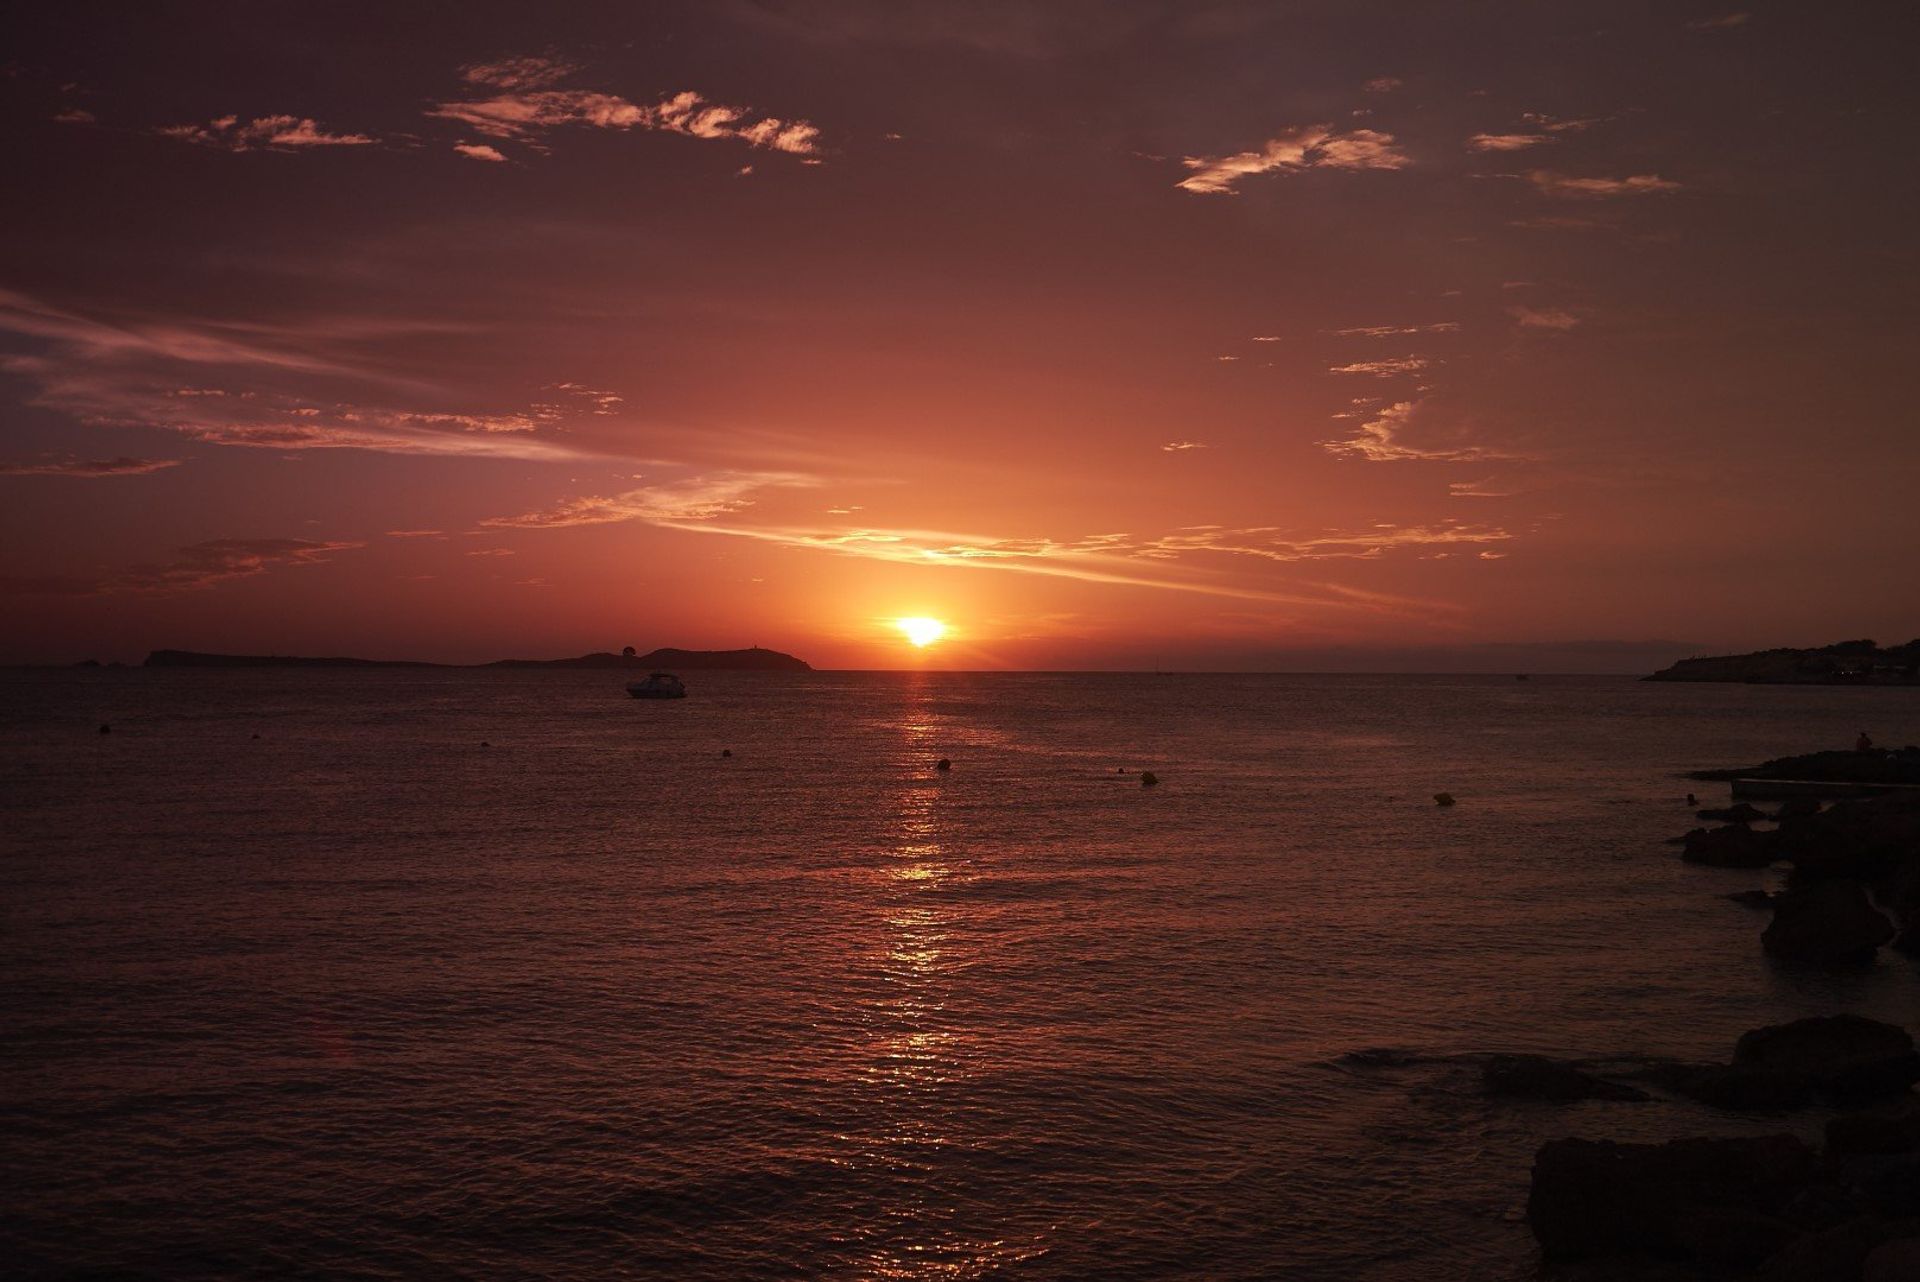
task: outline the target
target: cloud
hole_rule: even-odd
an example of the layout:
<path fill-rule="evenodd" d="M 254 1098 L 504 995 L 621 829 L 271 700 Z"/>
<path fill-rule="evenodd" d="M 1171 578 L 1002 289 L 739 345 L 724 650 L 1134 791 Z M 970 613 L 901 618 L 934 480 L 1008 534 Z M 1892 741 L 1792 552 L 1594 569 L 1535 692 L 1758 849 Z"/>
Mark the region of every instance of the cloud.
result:
<path fill-rule="evenodd" d="M 11 594 L 106 595 L 125 593 L 157 594 L 206 589 L 224 581 L 258 575 L 273 567 L 310 565 L 325 561 L 334 553 L 359 548 L 360 543 L 295 539 L 220 539 L 178 548 L 172 561 L 138 564 L 94 579 L 58 578 L 0 580 L 0 591 Z"/>
<path fill-rule="evenodd" d="M 1371 419 L 1364 421 L 1351 438 L 1319 442 L 1322 448 L 1333 454 L 1373 462 L 1429 461 L 1452 462 L 1500 460 L 1515 460 L 1523 457 L 1466 442 L 1460 425 L 1440 419 L 1420 401 L 1398 401 L 1379 409 Z"/>
<path fill-rule="evenodd" d="M 1383 521 L 1361 529 L 1329 530 L 1310 535 L 1296 535 L 1275 527 L 1229 528 L 1214 526 L 1188 527 L 1143 544 L 1139 554 L 1151 557 L 1177 556 L 1197 552 L 1244 556 L 1284 562 L 1351 559 L 1377 559 L 1392 551 L 1458 545 L 1478 546 L 1514 538 L 1505 528 L 1487 524 L 1467 525 L 1449 520 L 1437 524 L 1405 526 Z"/>
<path fill-rule="evenodd" d="M 508 160 L 505 155 L 493 146 L 481 144 L 458 143 L 452 147 L 456 152 L 474 160 L 499 163 Z"/>
<path fill-rule="evenodd" d="M 1180 452 L 1210 448 L 1207 444 L 1188 440 L 1179 440 L 1164 444 L 1159 448 L 1163 451 L 1172 452 Z"/>
<path fill-rule="evenodd" d="M 62 111 L 53 116 L 53 120 L 60 123 L 83 124 L 95 123 L 98 119 L 93 112 L 78 108 L 71 108 Z"/>
<path fill-rule="evenodd" d="M 1583 131 L 1611 117 L 1559 118 L 1548 114 L 1530 111 L 1522 113 L 1521 119 L 1527 124 L 1550 133 L 1576 132 Z"/>
<path fill-rule="evenodd" d="M 1511 152 L 1521 150 L 1552 141 L 1549 136 L 1542 134 L 1509 133 L 1503 134 L 1476 133 L 1468 139 L 1468 148 L 1475 151 Z"/>
<path fill-rule="evenodd" d="M 1579 317 L 1565 310 L 1554 308 L 1537 309 L 1521 305 L 1507 308 L 1508 312 L 1520 327 L 1556 331 L 1566 331 L 1578 326 L 1581 322 Z"/>
<path fill-rule="evenodd" d="M 551 55 L 510 57 L 495 62 L 470 64 L 461 68 L 462 79 L 469 83 L 510 90 L 524 90 L 545 88 L 562 80 L 579 69 L 576 65 Z"/>
<path fill-rule="evenodd" d="M 124 456 L 101 460 L 88 460 L 72 458 L 9 462 L 0 461 L 0 475 L 50 475 L 92 478 L 111 476 L 148 474 L 178 466 L 181 459 L 152 459 Z"/>
<path fill-rule="evenodd" d="M 411 408 L 376 402 L 310 398 L 297 391 L 307 383 L 331 388 L 352 380 L 370 397 L 402 395 L 413 402 L 447 394 L 386 375 L 380 347 L 400 336 L 446 332 L 446 326 L 335 316 L 282 324 L 159 317 L 148 314 L 85 315 L 0 289 L 0 330 L 31 340 L 39 350 L 0 355 L 0 369 L 35 385 L 30 404 L 64 413 L 89 426 L 154 428 L 208 443 L 273 449 L 352 448 L 407 454 L 474 455 L 531 459 L 573 459 L 590 453 L 558 437 L 561 422 L 576 412 L 598 413 L 610 406 L 602 392 L 585 401 L 512 410 Z"/>
<path fill-rule="evenodd" d="M 611 392 L 592 388 L 576 382 L 563 382 L 548 385 L 546 390 L 557 390 L 576 404 L 584 403 L 591 407 L 588 412 L 597 416 L 609 416 L 618 412 L 618 408 L 624 401 L 624 397 Z M 538 408 L 558 410 L 559 406 L 544 406 Z"/>
<path fill-rule="evenodd" d="M 1622 178 L 1588 177 L 1573 177 L 1546 170 L 1533 170 L 1526 174 L 1528 181 L 1543 194 L 1558 198 L 1591 199 L 1658 194 L 1681 190 L 1682 184 L 1651 174 L 1634 175 Z"/>
<path fill-rule="evenodd" d="M 1458 322 L 1447 321 L 1421 324 L 1354 327 L 1322 331 L 1337 336 L 1361 336 L 1368 337 L 1401 336 L 1434 333 L 1450 333 L 1459 331 L 1461 327 Z"/>
<path fill-rule="evenodd" d="M 157 132 L 168 137 L 236 152 L 245 152 L 262 149 L 287 150 L 326 146 L 354 146 L 375 144 L 377 139 L 363 134 L 331 134 L 320 128 L 313 119 L 282 115 L 257 118 L 243 125 L 236 116 L 230 115 L 213 120 L 206 125 L 179 125 L 162 127 Z"/>
<path fill-rule="evenodd" d="M 1434 363 L 1430 358 L 1419 356 L 1408 356 L 1358 362 L 1329 368 L 1329 373 L 1352 375 L 1362 375 L 1380 378 L 1390 378 L 1419 372 L 1428 368 Z"/>
<path fill-rule="evenodd" d="M 1392 135 L 1368 129 L 1338 132 L 1331 125 L 1321 124 L 1291 128 L 1265 143 L 1262 149 L 1223 157 L 1186 157 L 1181 163 L 1194 172 L 1175 186 L 1197 194 L 1234 194 L 1234 184 L 1249 176 L 1268 172 L 1299 173 L 1316 167 L 1345 170 L 1400 169 L 1412 163 L 1398 148 Z"/>
<path fill-rule="evenodd" d="M 1368 592 L 1333 584 L 1292 582 L 1278 587 L 1220 581 L 1217 571 L 1173 565 L 1189 552 L 1238 550 L 1233 548 L 1160 546 L 1164 540 L 1136 540 L 1126 534 L 1092 535 L 1068 543 L 1046 538 L 996 538 L 929 531 L 878 529 L 825 531 L 780 527 L 756 527 L 710 522 L 681 528 L 887 562 L 1025 574 L 1329 610 L 1429 616 L 1457 612 L 1458 606 Z M 1266 557 L 1289 560 L 1327 559 L 1309 557 Z"/>
<path fill-rule="evenodd" d="M 756 492 L 771 488 L 805 488 L 819 484 L 818 478 L 799 473 L 724 471 L 657 485 L 641 487 L 611 496 L 589 496 L 572 499 L 551 508 L 512 516 L 484 518 L 479 524 L 485 528 L 538 529 L 639 521 L 668 527 L 706 521 L 751 506 Z"/>
<path fill-rule="evenodd" d="M 1747 12 L 1732 12 L 1720 16 L 1689 21 L 1685 25 L 1688 30 L 1702 31 L 1734 29 L 1745 25 L 1750 21 L 1752 15 Z"/>
<path fill-rule="evenodd" d="M 488 98 L 437 103 L 425 113 L 432 117 L 455 120 L 492 138 L 518 141 L 539 147 L 542 134 L 563 126 L 671 132 L 706 139 L 732 139 L 756 147 L 807 157 L 819 155 L 819 129 L 810 122 L 769 117 L 753 118 L 752 108 L 713 103 L 697 92 L 685 91 L 655 103 L 644 105 L 610 93 L 554 86 L 578 68 L 553 58 L 519 58 L 464 68 L 463 77 L 470 83 L 502 91 Z"/>
<path fill-rule="evenodd" d="M 1380 94 L 1389 93 L 1402 87 L 1404 83 L 1400 78 L 1388 76 L 1374 78 L 1364 83 L 1364 87 L 1367 92 Z"/>

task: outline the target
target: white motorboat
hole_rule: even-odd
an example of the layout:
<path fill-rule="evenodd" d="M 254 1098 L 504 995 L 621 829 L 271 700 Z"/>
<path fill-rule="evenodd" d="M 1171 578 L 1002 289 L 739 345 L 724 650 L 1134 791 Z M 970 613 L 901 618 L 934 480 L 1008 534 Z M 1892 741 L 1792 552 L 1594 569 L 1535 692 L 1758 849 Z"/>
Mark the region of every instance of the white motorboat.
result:
<path fill-rule="evenodd" d="M 686 687 L 675 674 L 657 672 L 649 675 L 645 680 L 629 683 L 626 688 L 630 696 L 637 699 L 674 699 L 686 697 Z"/>

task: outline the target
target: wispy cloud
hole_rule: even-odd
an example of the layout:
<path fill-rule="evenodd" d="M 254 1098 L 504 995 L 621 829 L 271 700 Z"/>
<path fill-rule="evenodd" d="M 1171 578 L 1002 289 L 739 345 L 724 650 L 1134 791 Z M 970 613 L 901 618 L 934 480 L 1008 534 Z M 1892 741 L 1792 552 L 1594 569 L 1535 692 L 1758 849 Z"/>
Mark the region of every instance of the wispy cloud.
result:
<path fill-rule="evenodd" d="M 1392 135 L 1369 129 L 1339 131 L 1327 123 L 1290 128 L 1265 143 L 1261 149 L 1222 157 L 1186 157 L 1181 163 L 1194 172 L 1175 186 L 1197 194 L 1234 194 L 1234 184 L 1250 176 L 1270 172 L 1297 173 L 1316 168 L 1344 170 L 1388 170 L 1404 168 L 1411 163 Z"/>
<path fill-rule="evenodd" d="M 458 143 L 453 146 L 454 151 L 471 159 L 485 162 L 502 163 L 508 158 L 496 148 L 490 145 L 482 144 Z"/>
<path fill-rule="evenodd" d="M 1444 321 L 1421 324 L 1387 325 L 1344 328 L 1322 331 L 1337 336 L 1383 337 L 1456 332 L 1462 328 L 1458 322 Z"/>
<path fill-rule="evenodd" d="M 1371 93 L 1381 94 L 1390 93 L 1403 87 L 1404 82 L 1400 78 L 1389 76 L 1383 76 L 1368 80 L 1364 85 L 1365 90 Z"/>
<path fill-rule="evenodd" d="M 1361 375 L 1379 378 L 1389 378 L 1413 374 L 1430 368 L 1435 362 L 1430 358 L 1422 356 L 1405 356 L 1358 362 L 1331 367 L 1329 373 L 1348 375 Z"/>
<path fill-rule="evenodd" d="M 77 596 L 128 593 L 158 594 L 207 589 L 225 581 L 259 575 L 274 567 L 311 565 L 327 560 L 332 554 L 364 546 L 353 542 L 294 539 L 219 539 L 179 548 L 171 560 L 138 564 L 95 578 L 0 579 L 0 592 L 17 595 L 40 594 Z"/>
<path fill-rule="evenodd" d="M 1552 141 L 1550 137 L 1544 134 L 1514 133 L 1491 134 L 1482 132 L 1472 135 L 1466 144 L 1470 150 L 1485 152 L 1507 152 L 1523 150 Z"/>
<path fill-rule="evenodd" d="M 119 456 L 110 459 L 90 460 L 69 457 L 18 461 L 0 461 L 0 475 L 40 475 L 88 478 L 148 474 L 178 466 L 181 460 Z"/>
<path fill-rule="evenodd" d="M 1750 20 L 1752 15 L 1747 12 L 1731 12 L 1723 15 L 1691 21 L 1685 24 L 1687 29 L 1698 31 L 1725 30 L 1736 28 L 1746 25 Z"/>
<path fill-rule="evenodd" d="M 1398 401 L 1381 408 L 1359 426 L 1351 437 L 1320 442 L 1322 448 L 1333 454 L 1374 462 L 1430 461 L 1447 462 L 1513 460 L 1525 457 L 1490 448 L 1466 440 L 1459 424 L 1437 419 L 1420 401 Z"/>
<path fill-rule="evenodd" d="M 1210 447 L 1206 444 L 1189 440 L 1177 440 L 1161 445 L 1160 450 L 1170 452 L 1180 452 L 1206 449 Z"/>
<path fill-rule="evenodd" d="M 1556 308 L 1534 308 L 1520 305 L 1507 308 L 1508 312 L 1520 327 L 1553 331 L 1567 331 L 1580 325 L 1580 318 L 1571 312 Z"/>
<path fill-rule="evenodd" d="M 202 125 L 187 124 L 161 127 L 157 132 L 171 138 L 235 152 L 262 150 L 297 150 L 318 147 L 371 145 L 379 140 L 364 134 L 327 132 L 312 119 L 285 115 L 261 117 L 242 124 L 237 116 L 229 115 Z"/>
<path fill-rule="evenodd" d="M 512 90 L 528 90 L 548 87 L 561 81 L 579 69 L 577 65 L 553 55 L 535 55 L 511 57 L 491 62 L 470 64 L 461 68 L 461 78 L 468 83 Z"/>
<path fill-rule="evenodd" d="M 1237 582 L 1222 577 L 1232 559 L 1305 563 L 1377 557 L 1394 549 L 1441 544 L 1483 544 L 1512 537 L 1500 529 L 1447 522 L 1431 527 L 1375 526 L 1360 530 L 1293 534 L 1276 527 L 1244 529 L 1200 525 L 1153 537 L 1108 532 L 1071 539 L 994 537 L 927 530 L 864 527 L 829 529 L 739 521 L 762 491 L 822 484 L 819 478 L 787 473 L 727 472 L 689 477 L 611 496 L 574 499 L 544 510 L 482 520 L 482 529 L 547 529 L 630 521 L 891 563 L 1000 571 L 1325 609 L 1418 614 L 1445 613 L 1453 607 L 1326 584 Z"/>
<path fill-rule="evenodd" d="M 0 331 L 28 339 L 37 350 L 0 355 L 0 368 L 35 385 L 30 403 L 64 413 L 86 425 L 161 429 L 208 443 L 278 449 L 349 448 L 401 453 L 568 459 L 590 453 L 556 431 L 571 413 L 597 413 L 609 404 L 604 393 L 555 405 L 485 410 L 425 408 L 307 396 L 300 388 L 355 383 L 368 395 L 416 401 L 447 394 L 386 375 L 377 349 L 392 337 L 444 331 L 445 327 L 347 316 L 274 324 L 130 314 L 92 316 L 0 289 Z"/>
<path fill-rule="evenodd" d="M 811 158 L 820 155 L 819 128 L 808 121 L 760 115 L 751 108 L 714 102 L 691 90 L 651 103 L 637 103 L 619 95 L 587 89 L 557 87 L 579 68 L 555 57 L 524 57 L 468 66 L 461 72 L 466 83 L 497 91 L 486 97 L 438 102 L 426 112 L 431 117 L 454 120 L 494 139 L 515 141 L 540 149 L 543 134 L 560 127 L 661 131 L 708 139 L 730 139 L 756 147 Z"/>
<path fill-rule="evenodd" d="M 485 518 L 480 524 L 486 528 L 556 528 L 638 521 L 659 525 L 677 525 L 707 521 L 752 505 L 758 491 L 780 488 L 810 488 L 820 483 L 818 478 L 799 473 L 724 471 L 629 490 L 615 495 L 579 497 L 549 508 L 516 515 Z"/>
<path fill-rule="evenodd" d="M 1622 178 L 1570 176 L 1547 170 L 1531 170 L 1525 176 L 1535 189 L 1546 195 L 1558 198 L 1593 199 L 1661 194 L 1681 190 L 1682 184 L 1651 174 L 1634 175 Z"/>
<path fill-rule="evenodd" d="M 1142 544 L 1138 554 L 1151 557 L 1169 557 L 1195 553 L 1213 553 L 1285 562 L 1381 558 L 1392 551 L 1457 545 L 1480 546 L 1512 539 L 1514 535 L 1502 527 L 1485 524 L 1464 524 L 1449 520 L 1433 524 L 1411 525 L 1383 522 L 1357 529 L 1337 529 L 1302 535 L 1276 527 L 1231 528 L 1216 526 L 1188 527 Z"/>
<path fill-rule="evenodd" d="M 1231 554 L 1240 549 L 1226 546 L 1162 547 L 1160 539 L 1136 539 L 1126 534 L 1103 534 L 1065 542 L 1044 538 L 996 538 L 929 531 L 885 529 L 823 531 L 784 527 L 759 527 L 712 522 L 679 527 L 867 559 L 926 566 L 1005 572 L 1327 610 L 1433 617 L 1458 611 L 1450 604 L 1379 594 L 1328 583 L 1291 582 L 1276 586 L 1225 580 L 1217 569 L 1176 565 L 1183 553 L 1217 552 Z M 1270 557 L 1262 559 L 1310 561 L 1333 557 Z"/>

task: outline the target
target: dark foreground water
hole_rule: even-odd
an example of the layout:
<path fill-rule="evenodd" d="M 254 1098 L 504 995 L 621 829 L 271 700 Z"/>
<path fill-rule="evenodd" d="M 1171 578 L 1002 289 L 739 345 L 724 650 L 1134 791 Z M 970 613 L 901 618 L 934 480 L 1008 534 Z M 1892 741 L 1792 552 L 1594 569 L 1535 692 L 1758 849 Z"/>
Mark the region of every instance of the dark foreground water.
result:
<path fill-rule="evenodd" d="M 1662 840 L 1690 826 L 1677 770 L 1848 743 L 1863 726 L 1886 744 L 1920 740 L 1920 691 L 1648 685 L 1616 679 L 689 674 L 694 697 L 675 704 L 626 700 L 618 674 L 517 672 L 133 672 L 0 673 L 0 1156 L 0 1256 L 10 1277 L 673 1278 L 1107 1278 L 1480 1279 L 1525 1276 L 1534 1256 L 1520 1213 L 1533 1146 L 1563 1133 L 1655 1138 L 1783 1127 L 1685 1104 L 1494 1105 L 1475 1097 L 1472 1052 L 1723 1056 L 1746 1027 L 1840 1008 L 1911 1021 L 1920 993 L 1907 959 L 1842 979 L 1795 976 L 1762 959 L 1757 915 L 1718 898 L 1764 876 L 1684 867 Z"/>

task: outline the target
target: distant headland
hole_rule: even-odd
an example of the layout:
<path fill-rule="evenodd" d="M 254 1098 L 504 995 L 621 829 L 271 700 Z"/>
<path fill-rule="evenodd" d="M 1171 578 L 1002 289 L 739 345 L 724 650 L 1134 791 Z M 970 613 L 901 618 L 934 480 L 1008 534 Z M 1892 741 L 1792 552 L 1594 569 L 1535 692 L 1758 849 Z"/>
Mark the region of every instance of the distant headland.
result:
<path fill-rule="evenodd" d="M 811 665 L 795 656 L 755 646 L 747 649 L 711 651 L 663 648 L 639 655 L 632 646 L 619 653 L 596 652 L 576 657 L 555 659 L 504 659 L 485 664 L 463 665 L 401 660 L 269 655 L 231 655 L 167 649 L 151 651 L 143 665 L 147 667 L 237 668 L 445 668 L 658 669 L 811 672 Z"/>
<path fill-rule="evenodd" d="M 1863 638 L 1811 649 L 1780 648 L 1739 655 L 1687 658 L 1642 679 L 1648 681 L 1769 683 L 1775 684 L 1920 685 L 1920 639 L 1885 648 Z"/>

